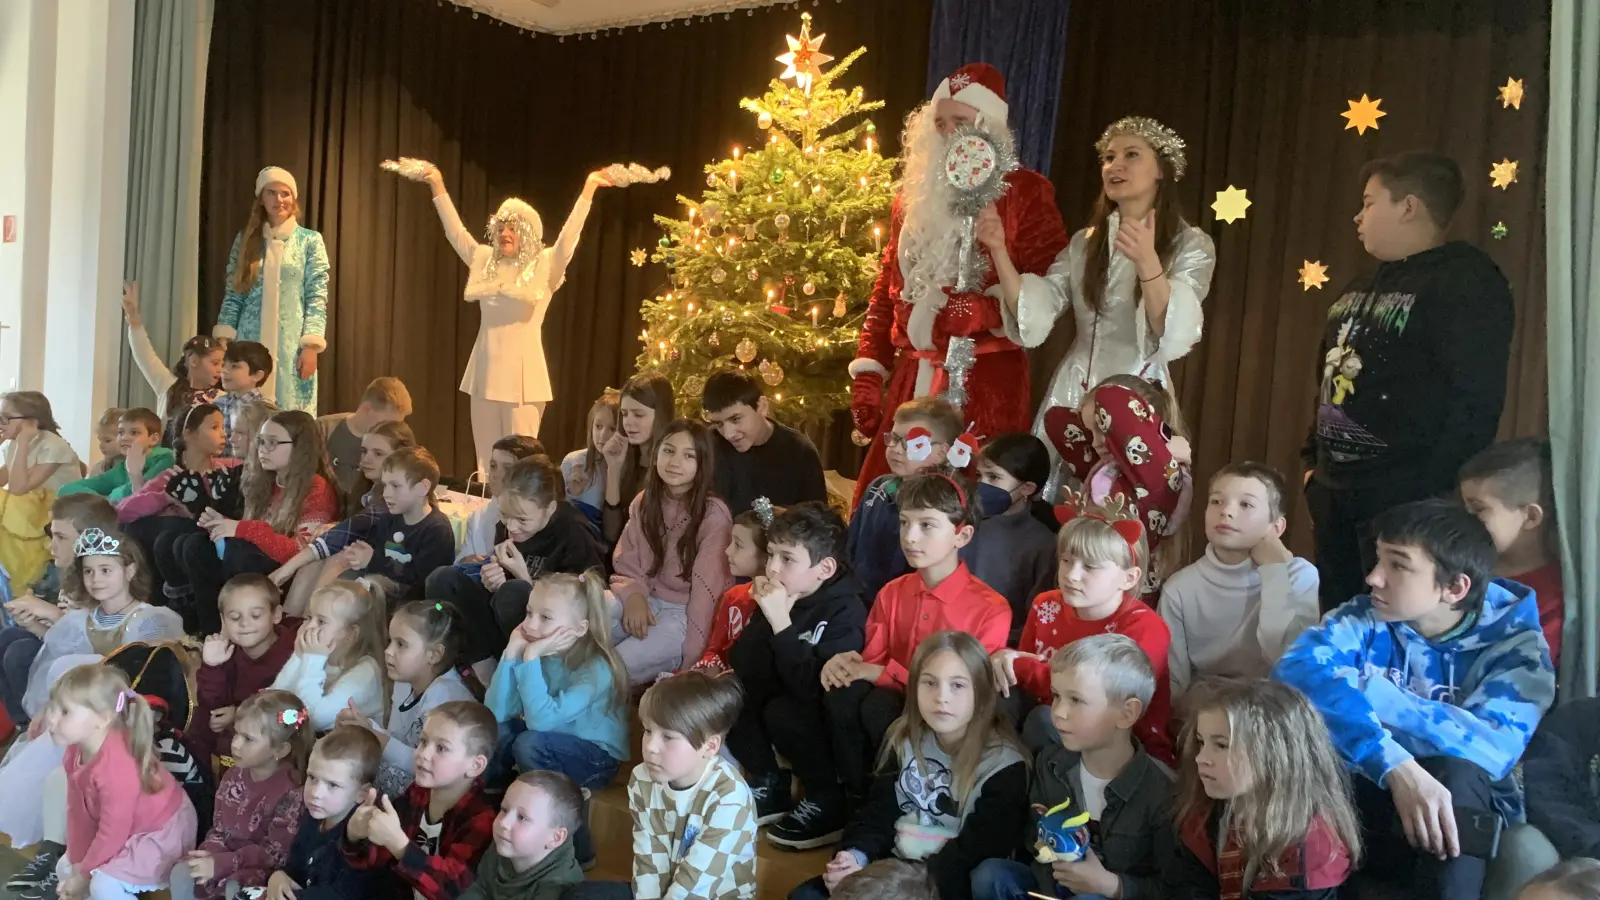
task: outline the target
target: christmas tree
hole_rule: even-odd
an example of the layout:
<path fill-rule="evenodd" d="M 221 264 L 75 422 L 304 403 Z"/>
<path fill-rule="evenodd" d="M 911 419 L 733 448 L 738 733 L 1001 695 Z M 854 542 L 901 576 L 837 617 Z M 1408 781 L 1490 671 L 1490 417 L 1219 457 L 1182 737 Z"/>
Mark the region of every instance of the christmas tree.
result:
<path fill-rule="evenodd" d="M 864 101 L 862 88 L 840 89 L 834 83 L 866 49 L 858 48 L 824 75 L 820 66 L 833 58 L 819 52 L 825 35 L 810 35 L 810 14 L 803 14 L 800 37 L 787 36 L 790 51 L 777 59 L 788 67 L 760 98 L 740 101 L 767 136 L 763 147 L 750 153 L 736 146 L 729 157 L 706 166 L 707 189 L 698 201 L 679 195 L 688 212 L 683 218 L 655 217 L 664 232 L 651 259 L 669 266 L 670 289 L 644 302 L 639 369 L 661 371 L 673 383 L 679 414 L 697 417 L 705 376 L 722 368 L 754 369 L 763 379 L 775 415 L 794 426 L 820 422 L 849 403 L 847 364 L 854 357 L 868 298 L 877 275 L 892 199 L 894 161 L 879 154 L 874 123 L 863 118 L 846 128 L 843 121 L 883 107 L 882 101 Z M 634 263 L 642 265 L 645 251 L 635 250 Z"/>

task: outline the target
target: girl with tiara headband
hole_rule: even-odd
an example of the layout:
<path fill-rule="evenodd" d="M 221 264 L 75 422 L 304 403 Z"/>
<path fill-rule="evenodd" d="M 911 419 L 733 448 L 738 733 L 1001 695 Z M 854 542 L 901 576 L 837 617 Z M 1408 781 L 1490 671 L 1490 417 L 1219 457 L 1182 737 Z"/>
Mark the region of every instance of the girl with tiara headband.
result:
<path fill-rule="evenodd" d="M 1209 236 L 1184 220 L 1175 186 L 1187 169 L 1184 141 L 1169 128 L 1148 117 L 1126 117 L 1109 126 L 1097 143 L 1103 188 L 1087 227 L 1078 231 L 1044 276 L 1018 273 L 993 229 L 980 218 L 978 236 L 993 256 L 1003 297 L 1002 310 L 1006 334 L 1026 348 L 1041 345 L 1063 311 L 1070 307 L 1076 329 L 1070 349 L 1058 367 L 1032 428 L 1054 451 L 1058 435 L 1050 433 L 1051 410 L 1078 411 L 1087 392 L 1113 374 L 1135 375 L 1170 389 L 1169 364 L 1185 355 L 1202 336 L 1202 301 L 1208 292 L 1215 263 L 1215 249 Z M 1045 498 L 1054 501 L 1064 480 L 1059 469 L 1046 485 Z"/>
<path fill-rule="evenodd" d="M 532 206 L 519 198 L 507 198 L 490 219 L 482 245 L 467 230 L 447 192 L 440 169 L 424 160 L 385 161 L 384 168 L 411 180 L 427 183 L 448 239 L 470 271 L 463 299 L 480 304 L 480 329 L 459 389 L 470 395 L 473 434 L 478 471 L 486 474 L 494 442 L 510 434 L 538 437 L 543 408 L 553 397 L 542 344 L 542 326 L 552 295 L 564 283 L 566 268 L 576 250 L 596 189 L 645 180 L 616 165 L 590 174 L 553 247 L 544 245 L 542 220 Z"/>

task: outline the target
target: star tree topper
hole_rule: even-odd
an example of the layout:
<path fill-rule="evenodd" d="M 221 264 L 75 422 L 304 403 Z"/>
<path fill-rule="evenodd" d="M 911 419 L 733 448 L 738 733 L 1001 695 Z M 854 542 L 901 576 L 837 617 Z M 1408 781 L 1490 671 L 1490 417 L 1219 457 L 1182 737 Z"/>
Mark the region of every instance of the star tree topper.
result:
<path fill-rule="evenodd" d="M 1514 108 L 1519 110 L 1524 94 L 1523 80 L 1509 77 L 1507 83 L 1498 89 L 1498 95 L 1503 108 Z"/>
<path fill-rule="evenodd" d="M 1226 189 L 1217 193 L 1216 198 L 1211 207 L 1219 220 L 1230 223 L 1246 217 L 1246 210 L 1253 204 L 1247 197 L 1247 189 L 1242 189 L 1229 185 Z"/>
<path fill-rule="evenodd" d="M 1348 101 L 1349 109 L 1340 115 L 1347 119 L 1346 130 L 1353 128 L 1357 130 L 1359 135 L 1363 134 L 1368 128 L 1375 129 L 1379 128 L 1377 120 L 1388 114 L 1380 109 L 1381 99 L 1370 99 L 1364 92 L 1359 101 L 1352 100 Z"/>
<path fill-rule="evenodd" d="M 1303 287 L 1303 291 L 1308 291 L 1314 287 L 1320 289 L 1329 279 L 1327 275 L 1327 267 L 1319 261 L 1305 260 L 1299 272 L 1299 280 Z"/>
<path fill-rule="evenodd" d="M 1518 162 L 1504 159 L 1500 162 L 1492 165 L 1490 174 L 1491 186 L 1507 190 L 1511 184 L 1517 182 L 1518 170 Z"/>
<path fill-rule="evenodd" d="M 823 34 L 812 37 L 810 31 L 811 15 L 803 12 L 800 38 L 785 35 L 790 51 L 777 57 L 777 61 L 787 66 L 779 78 L 784 79 L 793 78 L 797 86 L 809 94 L 814 80 L 822 75 L 820 66 L 833 60 L 832 56 L 821 53 L 820 48 L 827 35 Z"/>

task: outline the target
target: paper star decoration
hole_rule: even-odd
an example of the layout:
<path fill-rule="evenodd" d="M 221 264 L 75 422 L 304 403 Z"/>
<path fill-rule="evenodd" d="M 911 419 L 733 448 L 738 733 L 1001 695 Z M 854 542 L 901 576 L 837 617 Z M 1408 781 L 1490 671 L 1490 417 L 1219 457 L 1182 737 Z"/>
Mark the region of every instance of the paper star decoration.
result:
<path fill-rule="evenodd" d="M 794 78 L 796 86 L 809 93 L 815 78 L 820 77 L 822 64 L 832 61 L 833 57 L 820 52 L 820 48 L 827 35 L 823 34 L 812 37 L 810 31 L 811 15 L 803 12 L 800 38 L 785 35 L 790 52 L 777 56 L 775 60 L 787 66 L 779 78 L 784 79 Z"/>
<path fill-rule="evenodd" d="M 647 254 L 645 250 L 641 248 L 637 248 L 632 251 L 630 255 L 631 263 L 636 267 L 643 267 L 647 260 Z"/>
<path fill-rule="evenodd" d="M 1508 191 L 1510 184 L 1517 182 L 1518 172 L 1518 162 L 1504 159 L 1500 162 L 1492 165 L 1490 175 L 1491 185 Z"/>
<path fill-rule="evenodd" d="M 1247 191 L 1230 185 L 1224 190 L 1218 192 L 1211 207 L 1219 220 L 1230 223 L 1246 217 L 1246 210 L 1253 204 L 1247 197 Z"/>
<path fill-rule="evenodd" d="M 1327 267 L 1319 261 L 1305 260 L 1299 272 L 1299 282 L 1303 285 L 1303 290 L 1308 292 L 1313 288 L 1320 289 L 1329 279 L 1327 275 Z"/>
<path fill-rule="evenodd" d="M 1503 221 L 1497 221 L 1491 228 L 1491 235 L 1494 240 L 1502 240 L 1506 238 L 1508 234 L 1508 228 Z"/>
<path fill-rule="evenodd" d="M 1507 83 L 1498 89 L 1498 95 L 1503 108 L 1514 108 L 1519 110 L 1524 94 L 1524 87 L 1522 79 L 1508 78 Z"/>
<path fill-rule="evenodd" d="M 1347 119 L 1346 130 L 1355 128 L 1360 136 L 1369 128 L 1374 129 L 1379 128 L 1377 120 L 1388 114 L 1379 108 L 1383 99 L 1370 99 L 1364 92 L 1359 101 L 1347 101 L 1349 109 L 1340 115 Z"/>

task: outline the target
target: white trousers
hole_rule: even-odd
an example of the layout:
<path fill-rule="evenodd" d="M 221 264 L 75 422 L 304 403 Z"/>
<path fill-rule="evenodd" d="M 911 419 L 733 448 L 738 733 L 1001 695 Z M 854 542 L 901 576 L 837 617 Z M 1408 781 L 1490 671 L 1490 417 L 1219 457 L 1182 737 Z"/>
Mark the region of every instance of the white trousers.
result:
<path fill-rule="evenodd" d="M 471 400 L 471 415 L 477 470 L 481 477 L 486 477 L 493 444 L 504 437 L 515 435 L 538 436 L 545 402 L 522 404 L 486 400 L 475 396 Z"/>
<path fill-rule="evenodd" d="M 670 673 L 678 669 L 682 663 L 683 644 L 688 626 L 685 605 L 664 602 L 654 597 L 648 598 L 648 604 L 655 621 L 643 639 L 635 638 L 622 629 L 623 604 L 620 599 L 608 591 L 607 598 L 613 644 L 628 674 L 631 686 L 652 683 L 661 673 Z"/>

